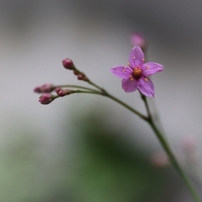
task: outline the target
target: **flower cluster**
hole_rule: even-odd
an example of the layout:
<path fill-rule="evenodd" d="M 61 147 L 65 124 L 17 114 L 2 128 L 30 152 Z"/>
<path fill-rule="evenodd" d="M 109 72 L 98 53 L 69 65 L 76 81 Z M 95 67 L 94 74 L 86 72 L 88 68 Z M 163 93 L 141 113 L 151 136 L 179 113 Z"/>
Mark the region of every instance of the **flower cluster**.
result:
<path fill-rule="evenodd" d="M 62 96 L 68 95 L 74 92 L 72 91 L 67 88 L 63 89 L 63 88 L 56 86 L 51 85 L 53 84 L 42 84 L 44 85 L 40 86 L 34 88 L 34 92 L 38 93 L 42 93 L 42 94 L 39 98 L 39 102 L 42 104 L 46 105 L 50 103 L 55 99 L 59 97 L 64 97 Z"/>
<path fill-rule="evenodd" d="M 39 102 L 42 104 L 46 105 L 50 103 L 57 98 L 62 97 L 75 93 L 88 93 L 99 94 L 103 94 L 103 92 L 98 86 L 91 82 L 85 74 L 77 69 L 74 64 L 72 60 L 68 58 L 67 58 L 63 60 L 62 61 L 63 67 L 66 69 L 73 71 L 73 73 L 77 78 L 79 80 L 87 82 L 95 87 L 99 89 L 99 92 L 98 90 L 85 87 L 76 85 L 58 85 L 48 84 L 44 84 L 40 86 L 35 87 L 34 90 L 35 93 L 39 93 L 43 94 L 39 97 Z"/>

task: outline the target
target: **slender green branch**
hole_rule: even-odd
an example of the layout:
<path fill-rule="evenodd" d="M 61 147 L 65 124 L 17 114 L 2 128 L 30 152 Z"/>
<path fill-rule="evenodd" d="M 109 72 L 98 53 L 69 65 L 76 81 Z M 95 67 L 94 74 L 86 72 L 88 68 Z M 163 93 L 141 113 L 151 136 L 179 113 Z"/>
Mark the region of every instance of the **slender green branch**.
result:
<path fill-rule="evenodd" d="M 97 88 L 103 92 L 104 91 L 105 93 L 105 90 L 97 85 L 91 81 L 90 80 L 86 82 L 90 83 L 89 84 Z"/>
<path fill-rule="evenodd" d="M 95 91 L 82 90 L 76 89 L 78 90 L 70 90 L 69 93 L 66 94 L 65 96 L 66 96 L 76 93 L 82 93 L 91 94 L 102 95 L 102 93 L 98 91 L 93 90 Z M 62 97 L 58 95 L 56 95 L 52 98 L 53 100 Z"/>
<path fill-rule="evenodd" d="M 157 138 L 159 141 L 161 145 L 165 151 L 174 167 L 182 179 L 184 181 L 185 185 L 189 191 L 195 202 L 199 202 L 201 201 L 193 186 L 185 173 L 178 162 L 169 145 L 166 140 L 162 134 L 158 129 L 155 124 L 151 115 L 148 103 L 146 97 L 143 95 L 142 97 L 146 107 L 148 115 L 148 119 L 146 120 L 151 127 L 155 134 L 156 134 Z"/>
<path fill-rule="evenodd" d="M 141 97 L 144 102 L 147 113 L 148 117 L 151 117 L 151 113 L 147 100 L 145 95 L 144 95 L 140 92 Z"/>
<path fill-rule="evenodd" d="M 83 89 L 96 92 L 100 92 L 94 89 L 82 86 L 76 85 L 58 85 L 54 87 L 68 88 L 72 88 Z"/>
<path fill-rule="evenodd" d="M 115 101 L 131 111 L 132 112 L 136 114 L 138 116 L 144 120 L 145 120 L 148 118 L 146 117 L 141 113 L 136 110 L 127 104 L 123 102 L 117 98 L 108 93 L 107 91 L 94 83 L 92 81 L 88 80 L 87 82 L 91 85 L 99 89 L 102 93 L 102 95 L 107 97 Z"/>
<path fill-rule="evenodd" d="M 103 95 L 111 99 L 120 104 L 135 114 L 144 120 L 147 120 L 147 117 L 146 117 L 141 113 L 136 110 L 127 104 L 123 102 L 117 98 L 113 96 L 106 91 L 103 91 L 106 93 L 104 94 Z"/>
<path fill-rule="evenodd" d="M 93 94 L 102 95 L 102 93 L 98 91 L 87 91 L 79 90 L 75 90 L 70 94 L 77 93 L 82 93 Z"/>
<path fill-rule="evenodd" d="M 142 114 L 127 104 L 123 102 L 117 98 L 108 93 L 108 92 L 95 84 L 91 82 L 88 84 L 90 84 L 98 88 L 99 89 L 101 90 L 99 91 L 86 87 L 74 85 L 60 85 L 57 87 L 65 87 L 76 88 L 80 88 L 80 89 L 74 90 L 71 92 L 71 94 L 76 93 L 84 93 L 93 94 L 102 95 L 107 97 L 111 99 L 120 104 L 129 110 L 134 113 L 138 116 L 144 120 L 145 120 L 148 118 Z M 82 89 L 85 89 L 84 90 L 80 90 L 81 89 Z M 85 90 L 86 90 L 87 91 L 83 91 Z"/>

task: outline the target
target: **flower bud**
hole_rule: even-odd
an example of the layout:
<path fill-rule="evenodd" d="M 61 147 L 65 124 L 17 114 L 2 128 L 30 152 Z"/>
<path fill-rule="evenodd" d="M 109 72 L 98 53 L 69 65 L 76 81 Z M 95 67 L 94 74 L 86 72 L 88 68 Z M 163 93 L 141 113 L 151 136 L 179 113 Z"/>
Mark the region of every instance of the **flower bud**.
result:
<path fill-rule="evenodd" d="M 56 92 L 58 96 L 62 97 L 71 93 L 71 90 L 67 89 L 63 89 L 59 87 L 55 89 L 55 93 Z"/>
<path fill-rule="evenodd" d="M 139 46 L 144 52 L 146 48 L 146 40 L 144 36 L 140 33 L 136 32 L 134 32 L 131 37 L 131 43 L 135 46 Z"/>
<path fill-rule="evenodd" d="M 78 80 L 83 80 L 84 76 L 82 74 L 78 74 L 77 76 Z"/>
<path fill-rule="evenodd" d="M 44 85 L 40 86 L 34 88 L 34 92 L 39 93 L 49 93 L 53 91 L 55 87 L 53 86 L 55 85 L 49 84 L 42 84 Z"/>
<path fill-rule="evenodd" d="M 89 80 L 86 76 L 86 75 L 82 73 L 78 73 L 77 75 L 77 79 L 80 80 L 87 81 L 88 83 Z"/>
<path fill-rule="evenodd" d="M 62 63 L 64 68 L 66 69 L 73 70 L 74 68 L 74 64 L 72 60 L 68 58 L 67 58 L 63 60 Z"/>
<path fill-rule="evenodd" d="M 47 104 L 51 103 L 54 99 L 54 96 L 52 94 L 48 93 L 46 93 L 42 94 L 39 98 L 39 102 L 42 104 Z"/>

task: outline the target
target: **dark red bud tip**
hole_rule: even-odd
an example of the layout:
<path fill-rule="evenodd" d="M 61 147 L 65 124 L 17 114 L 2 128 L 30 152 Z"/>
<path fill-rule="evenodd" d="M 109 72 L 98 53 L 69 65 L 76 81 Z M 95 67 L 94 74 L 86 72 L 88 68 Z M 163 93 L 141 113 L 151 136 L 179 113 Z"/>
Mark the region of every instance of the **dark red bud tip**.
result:
<path fill-rule="evenodd" d="M 42 94 L 39 98 L 39 102 L 42 104 L 47 104 L 51 103 L 54 99 L 53 95 L 52 95 L 49 93 L 46 93 Z"/>
<path fill-rule="evenodd" d="M 74 68 L 74 64 L 72 60 L 68 58 L 67 58 L 63 60 L 62 63 L 64 68 L 66 69 L 73 70 Z"/>

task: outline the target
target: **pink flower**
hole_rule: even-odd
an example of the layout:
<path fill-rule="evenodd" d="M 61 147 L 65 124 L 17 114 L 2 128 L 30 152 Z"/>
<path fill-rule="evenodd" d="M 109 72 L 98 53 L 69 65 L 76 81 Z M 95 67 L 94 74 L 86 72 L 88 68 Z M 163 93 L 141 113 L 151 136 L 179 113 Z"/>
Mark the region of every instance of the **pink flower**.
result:
<path fill-rule="evenodd" d="M 131 51 L 129 58 L 129 64 L 126 66 L 116 66 L 110 69 L 111 72 L 116 76 L 120 78 L 122 78 L 122 87 L 125 92 L 133 92 L 138 89 L 140 92 L 146 96 L 150 97 L 154 97 L 154 86 L 152 82 L 148 77 L 149 76 L 158 72 L 160 72 L 163 70 L 163 66 L 160 64 L 154 62 L 150 62 L 144 63 L 144 54 L 139 46 L 135 46 Z"/>

